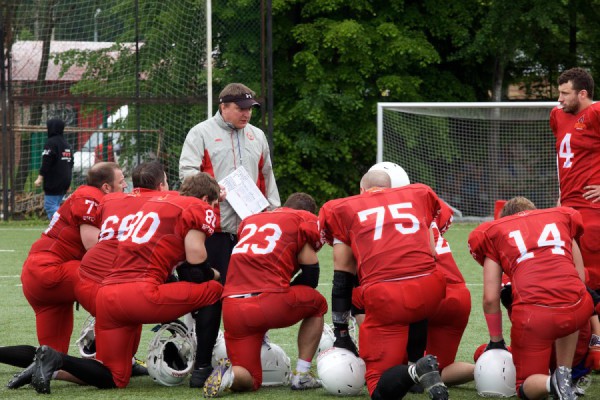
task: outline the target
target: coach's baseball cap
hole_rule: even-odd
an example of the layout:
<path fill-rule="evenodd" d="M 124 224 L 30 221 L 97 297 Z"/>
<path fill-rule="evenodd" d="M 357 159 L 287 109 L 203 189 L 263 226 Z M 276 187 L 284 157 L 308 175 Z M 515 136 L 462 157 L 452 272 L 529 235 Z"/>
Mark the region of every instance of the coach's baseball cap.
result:
<path fill-rule="evenodd" d="M 256 101 L 251 93 L 246 93 L 239 95 L 229 95 L 219 98 L 219 103 L 227 103 L 232 102 L 236 103 L 239 107 L 244 109 L 247 108 L 256 107 L 254 106 L 260 107 L 260 103 Z"/>

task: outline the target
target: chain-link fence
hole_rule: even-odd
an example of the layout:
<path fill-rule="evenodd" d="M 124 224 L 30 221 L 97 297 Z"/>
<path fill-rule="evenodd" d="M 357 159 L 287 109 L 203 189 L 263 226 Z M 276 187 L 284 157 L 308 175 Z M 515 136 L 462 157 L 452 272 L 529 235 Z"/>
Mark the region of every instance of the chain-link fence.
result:
<path fill-rule="evenodd" d="M 165 164 L 170 182 L 177 188 L 179 153 L 188 130 L 216 110 L 216 99 L 221 89 L 230 82 L 243 82 L 264 98 L 266 85 L 265 6 L 261 0 L 215 2 L 210 9 L 210 0 L 12 0 L 1 2 L 2 81 L 0 85 L 2 121 L 2 212 L 4 217 L 42 212 L 42 191 L 33 184 L 40 166 L 42 149 L 47 136 L 45 123 L 48 118 L 59 117 L 66 121 L 65 136 L 72 146 L 75 164 L 72 188 L 82 183 L 89 167 L 100 160 L 116 161 L 128 172 L 141 161 L 156 158 Z M 262 114 L 253 123 L 264 127 L 265 106 Z M 212 11 L 207 19 L 207 8 Z"/>

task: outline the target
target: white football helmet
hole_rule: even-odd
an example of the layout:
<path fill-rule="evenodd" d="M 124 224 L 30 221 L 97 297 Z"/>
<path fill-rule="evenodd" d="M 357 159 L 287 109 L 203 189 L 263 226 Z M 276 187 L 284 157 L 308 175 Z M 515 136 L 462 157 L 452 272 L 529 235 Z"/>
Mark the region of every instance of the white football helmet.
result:
<path fill-rule="evenodd" d="M 96 357 L 95 334 L 94 328 L 95 326 L 95 318 L 91 315 L 89 315 L 84 322 L 81 332 L 80 336 L 75 343 L 79 350 L 80 354 L 82 358 L 92 359 Z"/>
<path fill-rule="evenodd" d="M 476 388 L 479 395 L 483 397 L 511 397 L 516 395 L 516 371 L 511 353 L 502 349 L 491 349 L 483 353 L 476 362 L 474 376 Z"/>
<path fill-rule="evenodd" d="M 410 184 L 410 180 L 407 174 L 404 169 L 400 166 L 394 163 L 390 162 L 381 162 L 372 166 L 369 171 L 375 170 L 379 170 L 387 172 L 390 177 L 391 181 L 391 187 L 394 188 L 402 187 Z"/>
<path fill-rule="evenodd" d="M 147 361 L 148 374 L 158 383 L 165 386 L 174 386 L 182 384 L 185 378 L 193 369 L 196 350 L 196 341 L 192 333 L 186 328 L 185 324 L 177 321 L 161 325 L 149 345 Z"/>
<path fill-rule="evenodd" d="M 346 349 L 333 347 L 319 354 L 317 361 L 317 372 L 323 386 L 329 393 L 340 396 L 355 396 L 361 394 L 365 383 L 365 379 L 366 367 L 364 361 Z"/>
<path fill-rule="evenodd" d="M 261 359 L 263 378 L 262 386 L 272 386 L 289 385 L 291 378 L 291 364 L 290 359 L 282 348 L 276 344 L 263 342 L 261 349 Z"/>
<path fill-rule="evenodd" d="M 263 381 L 262 386 L 272 386 L 289 385 L 291 378 L 291 364 L 290 359 L 282 348 L 276 344 L 272 343 L 266 336 L 262 344 L 261 351 L 261 360 L 263 375 Z M 224 358 L 228 358 L 225 340 L 223 332 L 220 329 L 213 351 L 212 362 L 213 368 L 217 366 L 220 359 Z"/>
<path fill-rule="evenodd" d="M 228 358 L 224 337 L 224 334 L 222 330 L 219 330 L 217 339 L 214 346 L 213 351 L 212 360 L 211 358 L 211 363 L 214 369 L 218 364 L 220 359 Z"/>

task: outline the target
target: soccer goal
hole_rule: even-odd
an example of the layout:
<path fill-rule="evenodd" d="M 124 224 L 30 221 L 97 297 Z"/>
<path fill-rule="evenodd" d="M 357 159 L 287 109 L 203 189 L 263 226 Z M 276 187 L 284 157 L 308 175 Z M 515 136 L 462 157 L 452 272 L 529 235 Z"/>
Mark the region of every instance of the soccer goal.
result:
<path fill-rule="evenodd" d="M 441 198 L 456 209 L 458 218 L 478 220 L 493 217 L 495 200 L 506 199 L 519 195 L 528 197 L 540 208 L 555 206 L 558 196 L 558 184 L 556 171 L 555 140 L 549 125 L 549 115 L 556 102 L 488 102 L 484 103 L 378 103 L 377 124 L 377 161 L 388 161 L 397 163 L 405 169 L 413 183 L 419 182 L 431 186 Z"/>

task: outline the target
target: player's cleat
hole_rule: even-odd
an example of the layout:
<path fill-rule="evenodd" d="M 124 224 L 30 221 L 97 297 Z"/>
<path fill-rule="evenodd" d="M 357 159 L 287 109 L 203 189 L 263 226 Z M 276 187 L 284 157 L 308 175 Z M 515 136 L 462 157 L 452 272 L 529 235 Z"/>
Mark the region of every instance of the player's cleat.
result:
<path fill-rule="evenodd" d="M 35 360 L 25 369 L 20 373 L 14 375 L 12 379 L 8 382 L 7 387 L 9 389 L 17 389 L 23 386 L 31 383 L 34 369 L 35 367 Z"/>
<path fill-rule="evenodd" d="M 574 392 L 572 386 L 571 373 L 571 369 L 564 366 L 558 366 L 555 370 L 551 377 L 551 392 L 555 400 L 573 400 L 577 399 L 577 395 Z"/>
<path fill-rule="evenodd" d="M 36 352 L 35 359 L 35 364 L 31 384 L 33 386 L 37 393 L 44 394 L 50 394 L 50 381 L 54 372 L 58 370 L 62 367 L 62 357 L 60 353 L 53 349 L 45 345 L 39 347 Z"/>
<path fill-rule="evenodd" d="M 213 366 L 208 366 L 206 367 L 202 367 L 195 369 L 192 371 L 189 383 L 190 388 L 203 388 L 207 379 L 213 371 Z"/>
<path fill-rule="evenodd" d="M 149 375 L 146 363 L 134 357 L 134 361 L 132 365 L 132 371 L 131 376 L 134 377 L 143 376 L 147 376 Z"/>
<path fill-rule="evenodd" d="M 443 383 L 439 372 L 437 358 L 432 355 L 428 355 L 421 358 L 413 365 L 409 366 L 409 372 L 414 381 L 422 386 L 424 391 L 428 394 L 431 399 L 438 400 L 445 400 L 449 399 L 448 389 Z"/>
<path fill-rule="evenodd" d="M 322 387 L 321 382 L 310 372 L 300 372 L 294 371 L 291 380 L 291 390 L 302 390 L 318 388 Z"/>
<path fill-rule="evenodd" d="M 234 380 L 233 369 L 229 360 L 230 359 L 221 359 L 210 375 L 206 380 L 203 391 L 206 398 L 212 398 L 216 397 L 232 386 Z"/>

